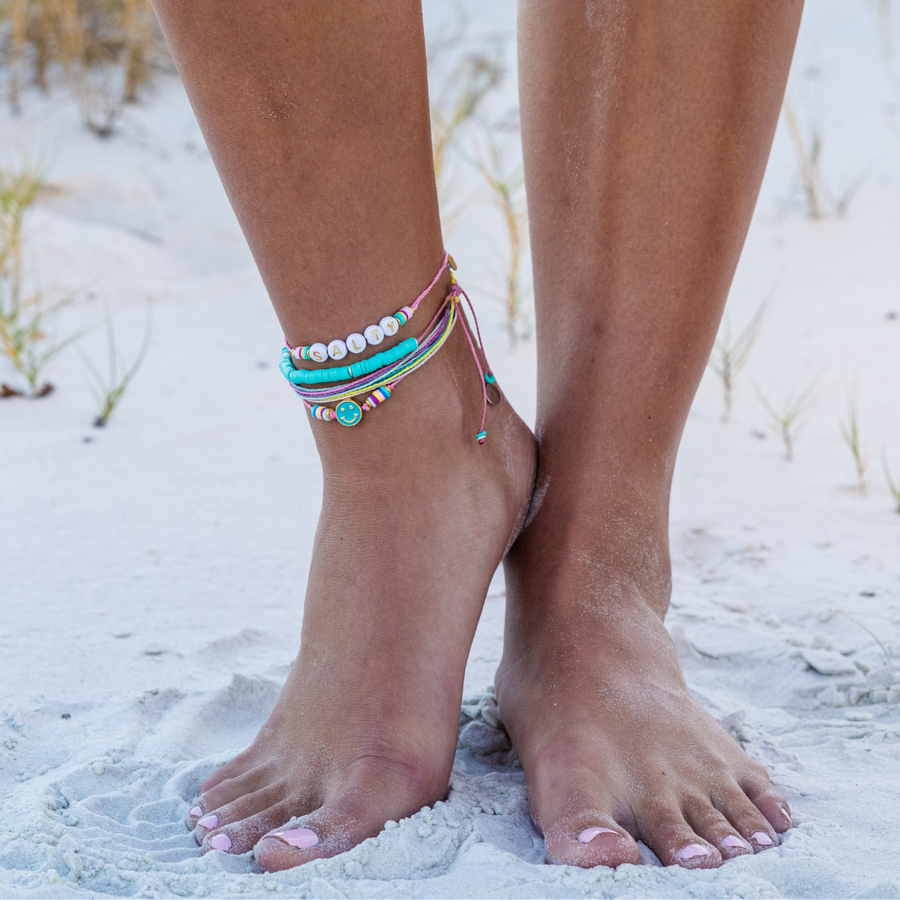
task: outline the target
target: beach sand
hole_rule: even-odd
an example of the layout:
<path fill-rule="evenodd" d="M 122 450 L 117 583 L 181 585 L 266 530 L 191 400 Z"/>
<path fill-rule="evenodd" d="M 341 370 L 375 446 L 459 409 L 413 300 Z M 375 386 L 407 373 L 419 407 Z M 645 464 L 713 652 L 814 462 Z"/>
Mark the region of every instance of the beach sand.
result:
<path fill-rule="evenodd" d="M 800 113 L 824 131 L 823 171 L 837 194 L 860 172 L 865 177 L 845 216 L 810 222 L 804 214 L 791 144 L 781 125 L 727 315 L 737 333 L 774 285 L 773 297 L 738 390 L 733 421 L 724 425 L 715 378 L 705 379 L 690 415 L 673 491 L 674 598 L 668 620 L 693 693 L 770 772 L 791 803 L 798 824 L 777 848 L 703 872 L 663 868 L 645 847 L 641 866 L 588 870 L 543 865 L 543 841 L 528 817 L 523 776 L 497 719 L 490 687 L 502 646 L 503 577 L 493 582 L 469 661 L 455 770 L 448 797 L 336 858 L 275 875 L 258 874 L 250 856 L 201 855 L 182 821 L 201 780 L 250 741 L 272 707 L 297 649 L 304 589 L 322 483 L 306 415 L 277 372 L 280 332 L 178 81 L 164 76 L 108 142 L 86 134 L 66 97 L 27 95 L 22 118 L 0 111 L 0 129 L 9 146 L 51 147 L 56 162 L 28 226 L 28 249 L 46 291 L 77 296 L 57 329 L 87 328 L 79 345 L 102 366 L 104 302 L 110 305 L 122 354 L 133 359 L 152 308 L 152 342 L 147 358 L 107 429 L 95 429 L 85 369 L 72 347 L 48 369 L 57 390 L 41 401 L 0 400 L 0 895 L 7 897 L 205 896 L 390 897 L 900 897 L 900 525 L 879 466 L 883 447 L 900 479 L 900 61 L 883 57 L 875 14 L 862 0 L 809 3 L 788 93 Z M 478 305 L 490 359 L 507 396 L 533 421 L 534 345 L 507 346 L 500 307 L 483 299 L 495 274 L 496 220 L 476 206 L 447 242 Z M 821 372 L 814 405 L 789 463 L 752 384 L 777 406 Z M 871 481 L 865 495 L 856 489 L 852 459 L 838 429 L 855 383 Z M 511 55 L 513 4 L 503 4 L 488 24 L 503 31 Z M 511 81 L 497 103 L 516 103 Z M 439 20 L 436 4 L 427 4 L 430 28 Z M 12 382 L 13 372 L 0 360 L 0 379 Z"/>

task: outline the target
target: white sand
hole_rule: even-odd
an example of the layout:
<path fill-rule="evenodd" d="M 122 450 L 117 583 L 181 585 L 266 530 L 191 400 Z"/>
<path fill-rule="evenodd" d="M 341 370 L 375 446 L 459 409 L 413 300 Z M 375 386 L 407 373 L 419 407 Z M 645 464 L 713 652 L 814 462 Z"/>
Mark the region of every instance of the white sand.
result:
<path fill-rule="evenodd" d="M 448 801 L 402 822 L 340 857 L 274 876 L 253 874 L 250 859 L 214 852 L 202 859 L 181 821 L 203 776 L 247 744 L 268 713 L 295 652 L 320 487 L 317 461 L 302 410 L 276 370 L 280 333 L 178 83 L 164 79 L 149 102 L 127 114 L 120 137 L 104 143 L 84 133 L 65 98 L 28 96 L 23 119 L 0 113 L 4 141 L 56 149 L 52 185 L 31 219 L 29 246 L 44 287 L 83 292 L 61 328 L 101 321 L 103 299 L 113 306 L 121 346 L 130 359 L 140 343 L 147 297 L 153 306 L 153 341 L 144 367 L 106 431 L 95 430 L 84 367 L 68 350 L 49 371 L 59 390 L 45 400 L 0 402 L 0 896 L 133 896 L 470 897 L 900 897 L 900 527 L 877 463 L 884 445 L 900 478 L 900 321 L 886 315 L 900 309 L 900 93 L 900 60 L 884 63 L 872 8 L 861 0 L 813 0 L 807 9 L 790 94 L 805 113 L 815 110 L 825 134 L 824 169 L 837 191 L 863 168 L 868 174 L 846 217 L 811 224 L 797 204 L 795 162 L 781 128 L 729 309 L 738 330 L 776 280 L 778 292 L 739 389 L 734 422 L 722 425 L 713 382 L 701 386 L 686 432 L 673 498 L 674 601 L 669 620 L 695 694 L 770 771 L 791 802 L 799 824 L 776 849 L 702 873 L 660 868 L 648 851 L 643 866 L 586 871 L 542 865 L 543 844 L 527 815 L 523 779 L 484 698 L 502 647 L 503 579 L 496 578 L 471 655 L 457 764 Z M 753 379 L 777 403 L 825 366 L 819 397 L 792 464 L 785 461 L 751 386 Z M 507 350 L 497 309 L 480 302 L 491 360 L 509 396 L 528 418 L 533 416 L 534 345 Z M 470 287 L 491 283 L 490 214 L 478 209 L 448 242 Z M 853 465 L 837 429 L 852 381 L 858 382 L 862 433 L 870 455 L 872 487 L 865 497 L 852 489 Z M 103 329 L 89 333 L 81 344 L 102 363 Z M 512 27 L 512 4 L 497 4 L 493 26 Z M 515 102 L 512 82 L 501 101 Z"/>

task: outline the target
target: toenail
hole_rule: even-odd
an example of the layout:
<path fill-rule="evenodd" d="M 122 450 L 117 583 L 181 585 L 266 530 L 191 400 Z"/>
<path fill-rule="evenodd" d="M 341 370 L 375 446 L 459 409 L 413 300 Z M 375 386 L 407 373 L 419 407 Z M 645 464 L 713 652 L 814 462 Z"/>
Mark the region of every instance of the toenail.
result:
<path fill-rule="evenodd" d="M 232 842 L 226 834 L 221 833 L 214 836 L 210 839 L 210 846 L 217 850 L 226 851 L 230 849 L 232 845 Z"/>
<path fill-rule="evenodd" d="M 316 846 L 319 842 L 318 836 L 311 830 L 304 828 L 299 828 L 271 834 L 270 836 L 278 838 L 292 846 L 302 849 L 307 849 Z"/>
<path fill-rule="evenodd" d="M 709 854 L 709 850 L 704 846 L 696 844 L 688 844 L 680 853 L 681 858 L 685 859 L 689 859 L 706 856 Z"/>
<path fill-rule="evenodd" d="M 747 849 L 747 843 L 738 837 L 733 835 L 728 835 L 723 839 L 722 844 L 724 847 L 733 848 L 738 848 Z"/>
<path fill-rule="evenodd" d="M 198 821 L 197 825 L 208 830 L 214 829 L 218 824 L 218 817 L 215 815 L 208 815 Z"/>
<path fill-rule="evenodd" d="M 194 806 L 189 813 L 191 817 L 198 817 L 203 815 L 202 809 L 198 806 Z"/>
<path fill-rule="evenodd" d="M 751 835 L 751 840 L 760 845 L 761 846 L 772 846 L 774 842 L 770 836 L 762 832 L 756 832 Z"/>
<path fill-rule="evenodd" d="M 620 833 L 608 828 L 602 827 L 591 827 L 584 830 L 578 835 L 577 840 L 583 843 L 588 843 L 595 837 L 600 834 L 607 833 L 617 835 Z"/>
<path fill-rule="evenodd" d="M 793 821 L 791 816 L 787 809 L 783 807 L 779 807 L 781 812 L 783 815 L 787 823 L 791 826 L 793 826 Z"/>

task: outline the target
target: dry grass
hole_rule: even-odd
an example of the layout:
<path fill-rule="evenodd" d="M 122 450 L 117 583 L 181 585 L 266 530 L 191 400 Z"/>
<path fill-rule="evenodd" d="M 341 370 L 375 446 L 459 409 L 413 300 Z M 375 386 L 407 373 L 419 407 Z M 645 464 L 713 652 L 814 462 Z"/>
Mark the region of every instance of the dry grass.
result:
<path fill-rule="evenodd" d="M 717 339 L 708 363 L 709 368 L 717 378 L 721 386 L 723 399 L 723 422 L 729 422 L 732 415 L 735 391 L 738 378 L 747 361 L 760 332 L 767 309 L 775 291 L 774 285 L 763 299 L 754 315 L 736 337 L 732 338 L 730 319 L 727 315 L 724 319 L 720 335 Z"/>
<path fill-rule="evenodd" d="M 882 450 L 882 465 L 885 476 L 892 500 L 893 507 L 898 514 L 900 514 L 900 482 L 895 482 L 888 464 L 886 451 Z"/>
<path fill-rule="evenodd" d="M 775 431 L 781 438 L 784 445 L 786 459 L 791 462 L 794 458 L 794 450 L 797 439 L 808 416 L 816 401 L 814 391 L 823 373 L 819 372 L 802 391 L 786 400 L 782 407 L 776 408 L 764 395 L 757 385 L 753 385 L 764 408 L 768 414 Z"/>
<path fill-rule="evenodd" d="M 869 4 L 874 9 L 877 20 L 882 53 L 885 59 L 890 59 L 893 54 L 893 25 L 892 6 L 893 0 L 868 0 Z"/>
<path fill-rule="evenodd" d="M 24 381 L 24 388 L 6 384 L 0 385 L 0 397 L 22 396 L 41 397 L 53 390 L 52 384 L 43 381 L 43 373 L 48 363 L 74 340 L 75 336 L 55 342 L 48 337 L 50 321 L 69 300 L 63 300 L 47 305 L 40 290 L 27 288 L 23 274 L 23 228 L 25 216 L 43 183 L 40 168 L 23 161 L 15 172 L 0 170 L 0 351 L 7 358 Z"/>
<path fill-rule="evenodd" d="M 485 150 L 474 162 L 488 189 L 490 200 L 502 216 L 507 246 L 506 264 L 503 276 L 504 288 L 501 297 L 504 308 L 508 335 L 511 345 L 515 346 L 520 337 L 525 336 L 528 324 L 525 306 L 526 289 L 522 282 L 521 271 L 527 233 L 527 221 L 524 188 L 524 175 L 520 157 L 512 166 L 508 161 L 509 153 L 504 151 L 499 142 L 496 128 L 488 124 L 482 124 Z"/>
<path fill-rule="evenodd" d="M 141 347 L 133 363 L 129 367 L 118 351 L 112 317 L 107 308 L 106 313 L 107 351 L 107 376 L 103 375 L 86 354 L 82 352 L 81 356 L 91 376 L 93 383 L 91 387 L 98 405 L 98 414 L 92 423 L 96 427 L 105 427 L 141 366 L 149 348 L 151 329 L 150 307 L 148 307 L 147 322 Z"/>
<path fill-rule="evenodd" d="M 824 177 L 822 169 L 823 132 L 815 118 L 806 130 L 802 127 L 795 107 L 786 99 L 783 104 L 782 113 L 795 154 L 799 179 L 809 218 L 816 220 L 824 218 L 827 206 L 840 217 L 845 216 L 854 197 L 865 181 L 869 174 L 866 168 L 849 181 L 843 189 L 837 192 L 833 191 Z"/>
<path fill-rule="evenodd" d="M 853 457 L 858 489 L 861 493 L 865 493 L 867 489 L 867 472 L 868 464 L 866 455 L 862 447 L 859 429 L 858 402 L 855 390 L 850 393 L 848 401 L 847 421 L 839 423 L 841 433 Z"/>
<path fill-rule="evenodd" d="M 165 46 L 148 0 L 0 0 L 0 68 L 4 75 L 8 101 L 14 110 L 20 110 L 22 90 L 32 84 L 47 92 L 57 80 L 72 89 L 86 126 L 102 137 L 111 135 L 124 104 L 136 101 L 140 89 L 149 79 L 152 68 L 166 59 Z"/>
<path fill-rule="evenodd" d="M 443 231 L 448 234 L 461 216 L 473 203 L 473 198 L 459 195 L 458 164 L 462 161 L 458 150 L 463 137 L 490 94 L 501 84 L 505 74 L 502 62 L 502 42 L 490 35 L 477 38 L 470 33 L 468 21 L 458 13 L 454 27 L 429 44 L 434 47 L 428 58 L 429 78 L 437 87 L 432 91 L 431 106 L 433 156 Z M 482 48 L 459 53 L 461 48 L 474 46 L 477 42 Z"/>

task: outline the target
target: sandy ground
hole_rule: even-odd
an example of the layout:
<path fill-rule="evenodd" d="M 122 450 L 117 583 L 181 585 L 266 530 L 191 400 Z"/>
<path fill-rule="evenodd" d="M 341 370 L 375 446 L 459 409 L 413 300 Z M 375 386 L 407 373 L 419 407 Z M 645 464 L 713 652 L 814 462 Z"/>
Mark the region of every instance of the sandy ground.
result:
<path fill-rule="evenodd" d="M 668 621 L 695 694 L 768 769 L 791 802 L 799 825 L 777 848 L 706 873 L 661 868 L 648 850 L 642 866 L 587 871 L 543 865 L 543 843 L 527 814 L 522 773 L 494 716 L 489 688 L 502 645 L 503 582 L 495 579 L 470 658 L 456 767 L 449 797 L 337 858 L 274 876 L 257 874 L 249 857 L 201 856 L 182 823 L 187 803 L 206 774 L 248 743 L 273 704 L 295 650 L 321 481 L 303 410 L 277 373 L 280 333 L 179 84 L 165 77 L 141 106 L 126 113 L 119 136 L 105 143 L 84 132 L 64 94 L 28 97 L 23 118 L 0 114 L 4 145 L 53 149 L 51 181 L 29 223 L 29 254 L 46 290 L 78 297 L 57 328 L 88 327 L 80 346 L 103 364 L 103 303 L 112 307 L 121 350 L 133 359 L 152 307 L 152 345 L 143 367 L 108 428 L 97 430 L 83 362 L 69 349 L 48 371 L 58 390 L 43 400 L 0 402 L 0 894 L 12 897 L 127 896 L 472 897 L 900 897 L 900 517 L 893 511 L 879 462 L 883 447 L 900 479 L 900 59 L 886 60 L 872 7 L 860 0 L 813 0 L 806 14 L 788 95 L 806 122 L 816 119 L 824 134 L 823 172 L 837 195 L 861 173 L 864 179 L 845 216 L 812 223 L 804 216 L 790 142 L 781 127 L 728 311 L 738 332 L 774 285 L 774 297 L 739 388 L 733 422 L 721 423 L 721 398 L 711 377 L 701 386 L 687 427 L 673 496 L 674 601 Z M 495 273 L 497 220 L 476 204 L 448 241 L 465 284 L 485 295 Z M 509 397 L 528 419 L 533 416 L 534 344 L 508 349 L 497 307 L 480 302 L 489 355 Z M 821 372 L 815 405 L 789 463 L 752 385 L 779 406 Z M 855 491 L 853 463 L 838 428 L 854 383 L 870 466 L 869 492 Z M 511 61 L 512 5 L 499 3 L 484 26 L 504 31 Z M 510 80 L 496 103 L 515 103 Z"/>

